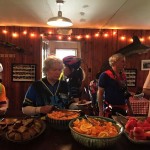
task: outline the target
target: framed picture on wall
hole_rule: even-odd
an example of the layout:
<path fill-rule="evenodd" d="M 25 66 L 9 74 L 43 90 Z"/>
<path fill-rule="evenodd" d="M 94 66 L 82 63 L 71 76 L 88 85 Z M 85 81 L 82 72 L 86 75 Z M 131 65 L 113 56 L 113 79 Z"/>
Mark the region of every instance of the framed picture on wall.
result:
<path fill-rule="evenodd" d="M 130 87 L 135 87 L 136 85 L 137 73 L 137 69 L 133 69 L 131 68 L 132 69 L 128 68 L 130 69 L 125 69 L 126 76 L 127 80 L 127 86 Z"/>
<path fill-rule="evenodd" d="M 12 81 L 35 81 L 36 79 L 36 65 L 34 64 L 12 64 Z"/>
<path fill-rule="evenodd" d="M 141 70 L 150 70 L 150 59 L 148 60 L 142 60 L 141 63 Z"/>

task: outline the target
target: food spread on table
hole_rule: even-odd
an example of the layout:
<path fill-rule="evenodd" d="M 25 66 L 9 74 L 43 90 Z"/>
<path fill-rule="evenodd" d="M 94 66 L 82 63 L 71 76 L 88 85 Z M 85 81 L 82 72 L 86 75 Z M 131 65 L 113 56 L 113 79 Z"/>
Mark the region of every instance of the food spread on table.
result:
<path fill-rule="evenodd" d="M 33 118 L 26 118 L 24 119 L 17 119 L 15 123 L 9 126 L 8 127 L 6 134 L 6 138 L 11 141 L 18 142 L 22 142 L 27 141 L 33 139 L 39 135 L 43 132 L 45 127 L 42 120 Z"/>
<path fill-rule="evenodd" d="M 148 140 L 150 143 L 150 117 L 145 118 L 143 119 L 139 119 L 135 117 L 129 117 L 127 123 L 125 125 L 125 131 L 130 138 L 137 141 L 146 140 Z"/>
<path fill-rule="evenodd" d="M 58 111 L 54 111 L 51 113 L 47 114 L 48 117 L 52 119 L 61 120 L 68 120 L 73 119 L 79 117 L 79 112 L 69 110 L 67 111 L 68 110 L 62 111 L 64 110 L 60 110 Z"/>
<path fill-rule="evenodd" d="M 97 120 L 89 117 L 88 120 L 84 118 L 80 119 L 76 119 L 73 123 L 73 129 L 78 132 L 82 134 L 89 135 L 87 136 L 102 138 L 109 137 L 113 137 L 118 135 L 119 133 L 117 128 L 112 122 L 108 122 L 103 120 Z M 90 119 L 90 123 L 89 121 Z"/>

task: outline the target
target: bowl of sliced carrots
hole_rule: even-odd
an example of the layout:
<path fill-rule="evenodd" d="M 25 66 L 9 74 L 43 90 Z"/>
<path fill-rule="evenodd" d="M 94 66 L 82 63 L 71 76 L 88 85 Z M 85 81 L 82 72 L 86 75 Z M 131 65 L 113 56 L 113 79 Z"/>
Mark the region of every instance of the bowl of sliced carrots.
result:
<path fill-rule="evenodd" d="M 72 135 L 75 140 L 81 144 L 89 148 L 106 148 L 112 146 L 118 141 L 120 137 L 123 132 L 123 127 L 120 123 L 115 121 L 112 119 L 104 117 L 92 116 L 88 116 L 88 118 L 86 117 L 79 117 L 71 121 L 70 120 L 69 126 Z"/>
<path fill-rule="evenodd" d="M 80 111 L 76 110 L 69 110 L 65 109 L 63 110 L 58 110 L 52 111 L 52 112 L 47 114 L 47 119 L 49 123 L 49 125 L 53 128 L 60 130 L 65 130 L 69 129 L 69 122 L 74 119 L 79 117 L 80 115 Z"/>

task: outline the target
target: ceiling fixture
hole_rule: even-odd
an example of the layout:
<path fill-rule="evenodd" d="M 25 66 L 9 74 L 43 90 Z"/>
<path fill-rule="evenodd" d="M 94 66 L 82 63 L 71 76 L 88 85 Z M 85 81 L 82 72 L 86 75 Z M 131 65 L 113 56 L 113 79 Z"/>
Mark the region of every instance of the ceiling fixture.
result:
<path fill-rule="evenodd" d="M 59 7 L 58 16 L 57 17 L 53 17 L 48 20 L 47 24 L 54 27 L 68 27 L 73 25 L 70 19 L 63 17 L 62 16 L 61 5 L 63 5 L 64 1 L 62 0 L 56 0 L 56 4 L 57 3 Z"/>

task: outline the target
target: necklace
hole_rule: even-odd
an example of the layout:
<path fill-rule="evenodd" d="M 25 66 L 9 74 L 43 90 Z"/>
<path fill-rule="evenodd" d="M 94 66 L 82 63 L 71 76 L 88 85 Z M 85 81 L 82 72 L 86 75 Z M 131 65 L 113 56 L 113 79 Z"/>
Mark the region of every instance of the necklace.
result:
<path fill-rule="evenodd" d="M 41 81 L 43 84 L 52 95 L 53 96 L 55 96 L 58 91 L 60 84 L 60 79 L 56 89 L 55 93 L 52 92 L 45 83 L 41 80 Z"/>

